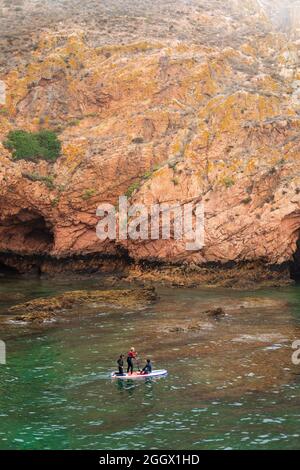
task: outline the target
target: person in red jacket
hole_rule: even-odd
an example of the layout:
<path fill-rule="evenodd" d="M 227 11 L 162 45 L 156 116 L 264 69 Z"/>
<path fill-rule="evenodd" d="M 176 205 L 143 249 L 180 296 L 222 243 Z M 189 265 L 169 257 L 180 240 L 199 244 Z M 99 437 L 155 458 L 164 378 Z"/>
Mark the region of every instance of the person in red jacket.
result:
<path fill-rule="evenodd" d="M 128 363 L 127 372 L 128 375 L 129 371 L 132 375 L 133 371 L 133 362 L 137 357 L 137 351 L 136 353 L 135 348 L 132 347 L 128 353 L 127 358 L 127 365 Z"/>

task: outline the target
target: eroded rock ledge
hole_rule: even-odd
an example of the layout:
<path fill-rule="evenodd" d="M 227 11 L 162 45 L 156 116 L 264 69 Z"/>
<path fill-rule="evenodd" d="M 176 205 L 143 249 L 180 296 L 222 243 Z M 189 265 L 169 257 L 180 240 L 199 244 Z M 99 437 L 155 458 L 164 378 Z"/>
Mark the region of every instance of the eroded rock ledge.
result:
<path fill-rule="evenodd" d="M 207 263 L 204 265 L 172 265 L 149 263 L 142 263 L 138 265 L 132 265 L 129 269 L 127 279 L 135 282 L 152 283 L 158 283 L 174 287 L 221 287 L 241 289 L 253 289 L 263 287 L 275 287 L 289 285 L 295 282 L 291 278 L 291 267 L 289 263 L 285 263 L 281 265 L 269 265 L 261 261 L 255 262 L 223 263 Z"/>
<path fill-rule="evenodd" d="M 36 276 L 53 277 L 61 274 L 72 278 L 87 277 L 93 275 L 108 276 L 109 282 L 114 284 L 121 279 L 131 283 L 147 285 L 158 284 L 175 287 L 202 287 L 206 286 L 225 287 L 241 289 L 250 289 L 262 287 L 273 287 L 289 285 L 298 279 L 299 261 L 272 265 L 263 260 L 248 262 L 230 262 L 224 263 L 212 262 L 199 265 L 187 263 L 165 263 L 157 259 L 134 261 L 124 251 L 124 256 L 107 256 L 100 254 L 59 258 L 48 256 L 24 256 L 12 254 L 0 254 L 0 275 L 5 276 L 31 275 Z"/>
<path fill-rule="evenodd" d="M 67 257 L 55 257 L 48 255 L 22 255 L 11 253 L 0 253 L 0 276 L 13 275 L 31 275 L 40 276 L 45 275 L 50 277 L 61 274 L 80 275 L 118 273 L 125 274 L 132 261 L 126 254 L 118 256 L 99 254 L 75 255 Z"/>

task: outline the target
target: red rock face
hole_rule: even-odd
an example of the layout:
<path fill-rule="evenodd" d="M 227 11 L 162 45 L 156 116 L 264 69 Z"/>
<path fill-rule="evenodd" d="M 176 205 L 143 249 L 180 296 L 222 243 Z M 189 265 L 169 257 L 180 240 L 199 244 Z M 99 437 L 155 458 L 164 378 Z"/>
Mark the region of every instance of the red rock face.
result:
<path fill-rule="evenodd" d="M 22 4 L 24 18 L 22 31 L 26 52 L 19 47 L 13 53 L 8 44 L 4 52 L 13 55 L 13 60 L 1 64 L 0 141 L 13 129 L 36 130 L 46 128 L 57 130 L 63 145 L 62 155 L 55 164 L 15 162 L 0 143 L 0 253 L 61 257 L 98 255 L 128 256 L 135 261 L 146 260 L 194 264 L 258 261 L 279 265 L 292 259 L 297 249 L 300 225 L 299 134 L 300 80 L 298 64 L 297 26 L 290 26 L 288 33 L 279 31 L 275 20 L 279 10 L 274 2 L 271 17 L 267 16 L 267 2 L 219 2 L 182 2 L 150 3 L 140 12 L 141 2 L 103 2 L 90 2 L 89 18 L 78 8 L 74 14 L 74 1 L 55 18 L 49 5 L 49 25 L 48 29 L 37 12 L 29 22 L 35 5 L 25 0 Z M 106 202 L 116 205 L 119 195 L 129 194 L 132 202 L 142 202 L 148 207 L 156 203 L 184 203 L 190 200 L 202 201 L 205 209 L 205 247 L 197 251 L 186 251 L 185 240 L 100 241 L 96 235 L 97 205 Z M 94 32 L 91 22 L 92 11 L 105 27 Z M 72 33 L 66 34 L 57 21 L 64 14 L 66 25 L 72 25 Z M 6 6 L 2 13 L 10 18 L 10 12 Z M 25 42 L 30 30 L 32 42 Z M 13 37 L 11 31 L 6 31 L 6 37 Z"/>

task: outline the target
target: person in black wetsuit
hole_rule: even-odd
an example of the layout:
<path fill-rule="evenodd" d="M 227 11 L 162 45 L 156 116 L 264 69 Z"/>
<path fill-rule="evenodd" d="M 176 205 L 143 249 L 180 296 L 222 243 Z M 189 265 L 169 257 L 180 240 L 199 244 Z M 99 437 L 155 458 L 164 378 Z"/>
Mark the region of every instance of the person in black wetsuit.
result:
<path fill-rule="evenodd" d="M 118 375 L 124 375 L 124 359 L 123 361 L 124 356 L 125 355 L 121 354 L 117 362 L 118 366 Z"/>
<path fill-rule="evenodd" d="M 136 349 L 132 347 L 128 353 L 127 358 L 127 366 L 128 364 L 127 370 L 127 374 L 131 373 L 132 375 L 133 371 L 133 365 L 134 367 L 133 361 L 137 359 L 137 352 L 134 350 Z"/>
<path fill-rule="evenodd" d="M 152 371 L 152 366 L 151 361 L 152 360 L 148 359 L 147 360 L 146 366 L 142 369 L 142 373 L 146 375 L 151 373 Z"/>

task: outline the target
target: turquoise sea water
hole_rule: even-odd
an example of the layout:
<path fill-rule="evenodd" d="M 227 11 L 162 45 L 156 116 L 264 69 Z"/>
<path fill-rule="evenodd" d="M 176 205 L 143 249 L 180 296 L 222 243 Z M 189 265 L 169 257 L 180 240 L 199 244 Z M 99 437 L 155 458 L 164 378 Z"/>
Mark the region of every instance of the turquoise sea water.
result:
<path fill-rule="evenodd" d="M 253 292 L 237 292 L 222 290 L 159 289 L 160 299 L 153 305 L 137 309 L 95 308 L 93 312 L 86 312 L 84 307 L 61 322 L 38 326 L 0 324 L 0 339 L 5 340 L 7 347 L 7 366 L 0 365 L 0 449 L 256 449 L 300 449 L 300 367 L 291 364 L 292 341 L 300 337 L 300 287 L 291 288 Z M 8 306 L 32 298 L 53 295 L 66 290 L 102 287 L 100 280 L 75 282 L 2 279 L 0 286 L 0 314 L 5 315 Z M 116 359 L 120 352 L 126 352 L 130 346 L 135 346 L 140 352 L 142 360 L 151 355 L 156 368 L 167 368 L 170 376 L 161 379 L 140 381 L 111 381 L 107 375 L 114 369 Z M 217 322 L 202 311 L 213 306 L 222 306 L 229 315 Z M 185 328 L 199 322 L 196 328 Z"/>

